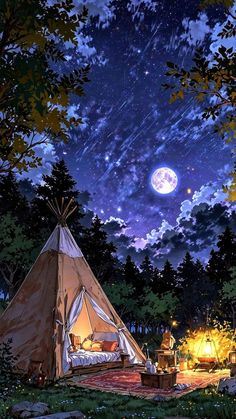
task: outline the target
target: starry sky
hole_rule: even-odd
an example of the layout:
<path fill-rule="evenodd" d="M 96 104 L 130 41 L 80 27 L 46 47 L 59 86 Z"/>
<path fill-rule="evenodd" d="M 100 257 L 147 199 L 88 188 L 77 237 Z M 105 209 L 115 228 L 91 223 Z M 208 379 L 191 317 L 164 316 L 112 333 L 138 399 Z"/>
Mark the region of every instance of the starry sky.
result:
<path fill-rule="evenodd" d="M 170 105 L 168 101 L 170 94 L 163 89 L 162 84 L 167 81 L 165 77 L 167 61 L 175 62 L 186 67 L 190 65 L 195 47 L 201 45 L 208 47 L 211 29 L 224 19 L 222 11 L 215 7 L 206 14 L 199 11 L 197 0 L 159 0 L 156 11 L 146 11 L 142 19 L 133 20 L 131 15 L 127 10 L 126 1 L 121 0 L 118 4 L 115 17 L 105 29 L 99 28 L 93 23 L 86 28 L 86 36 L 91 36 L 99 60 L 91 66 L 90 82 L 85 89 L 85 96 L 79 99 L 79 111 L 83 118 L 84 122 L 80 129 L 71 132 L 71 142 L 65 146 L 59 145 L 56 150 L 56 156 L 64 158 L 80 189 L 89 191 L 92 198 L 90 206 L 104 221 L 111 217 L 118 217 L 124 220 L 129 227 L 128 233 L 142 238 L 153 229 L 159 228 L 164 220 L 173 225 L 180 212 L 181 205 L 203 187 L 214 183 L 221 188 L 232 160 L 230 149 L 214 133 L 211 121 L 203 122 L 201 118 L 201 106 L 190 97 L 186 100 Z M 154 169 L 165 166 L 174 170 L 178 177 L 178 185 L 174 192 L 167 195 L 160 195 L 152 188 L 150 180 Z"/>

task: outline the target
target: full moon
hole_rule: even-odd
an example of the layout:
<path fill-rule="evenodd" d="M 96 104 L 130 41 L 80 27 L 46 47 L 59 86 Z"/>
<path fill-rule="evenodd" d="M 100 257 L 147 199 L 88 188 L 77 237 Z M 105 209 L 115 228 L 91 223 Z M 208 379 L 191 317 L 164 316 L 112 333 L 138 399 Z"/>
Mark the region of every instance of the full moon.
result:
<path fill-rule="evenodd" d="M 151 184 L 155 191 L 156 191 L 161 194 L 168 194 L 175 190 L 176 186 L 177 186 L 178 180 L 176 173 L 171 169 L 167 167 L 163 167 L 156 170 L 155 170 L 151 177 Z"/>

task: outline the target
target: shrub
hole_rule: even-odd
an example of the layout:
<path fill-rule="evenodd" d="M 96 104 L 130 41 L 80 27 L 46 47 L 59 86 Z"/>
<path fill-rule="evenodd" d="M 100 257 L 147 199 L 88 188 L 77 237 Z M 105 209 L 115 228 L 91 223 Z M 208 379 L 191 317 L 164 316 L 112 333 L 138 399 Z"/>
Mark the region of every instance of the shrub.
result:
<path fill-rule="evenodd" d="M 12 351 L 12 341 L 10 338 L 7 342 L 3 342 L 0 346 L 0 400 L 6 400 L 15 390 L 17 382 L 16 376 L 14 372 L 15 363 L 18 357 L 13 356 Z"/>

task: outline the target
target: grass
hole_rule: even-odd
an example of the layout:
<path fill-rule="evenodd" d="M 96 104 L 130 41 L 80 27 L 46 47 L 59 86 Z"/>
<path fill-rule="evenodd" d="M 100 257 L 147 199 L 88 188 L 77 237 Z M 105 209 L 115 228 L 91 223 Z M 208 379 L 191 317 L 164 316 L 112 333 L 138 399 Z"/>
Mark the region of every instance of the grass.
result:
<path fill-rule="evenodd" d="M 10 417 L 7 413 L 9 407 L 18 402 L 24 400 L 36 402 L 39 401 L 47 403 L 49 405 L 51 413 L 78 410 L 82 411 L 89 419 L 136 419 L 140 418 L 145 419 L 162 419 L 166 416 L 183 416 L 192 418 L 211 419 L 236 419 L 236 400 L 226 395 L 220 395 L 216 393 L 216 388 L 211 386 L 203 390 L 196 391 L 179 399 L 173 399 L 167 402 L 155 402 L 133 397 L 118 395 L 74 387 L 67 387 L 55 386 L 44 389 L 40 389 L 19 385 L 15 395 L 5 402 L 0 402 L 0 419 L 9 419 Z"/>

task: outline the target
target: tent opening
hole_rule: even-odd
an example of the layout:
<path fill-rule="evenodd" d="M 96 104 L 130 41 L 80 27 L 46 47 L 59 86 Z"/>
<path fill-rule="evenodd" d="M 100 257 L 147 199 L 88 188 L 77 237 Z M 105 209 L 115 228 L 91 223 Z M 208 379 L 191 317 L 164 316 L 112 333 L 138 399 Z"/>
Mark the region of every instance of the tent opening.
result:
<path fill-rule="evenodd" d="M 80 337 L 81 342 L 95 332 L 112 332 L 114 333 L 118 331 L 114 326 L 110 325 L 101 319 L 93 308 L 91 303 L 86 294 L 85 294 L 81 310 L 74 324 L 70 330 L 70 332 Z"/>

